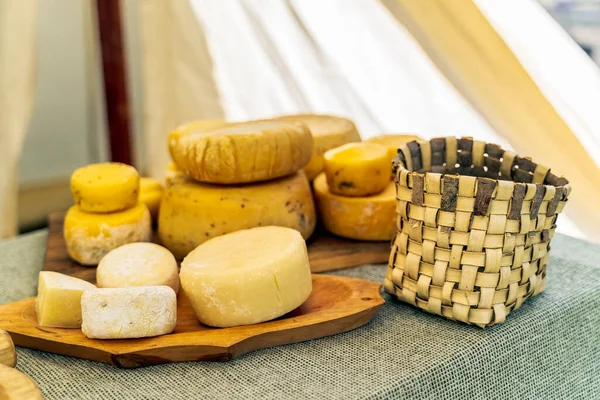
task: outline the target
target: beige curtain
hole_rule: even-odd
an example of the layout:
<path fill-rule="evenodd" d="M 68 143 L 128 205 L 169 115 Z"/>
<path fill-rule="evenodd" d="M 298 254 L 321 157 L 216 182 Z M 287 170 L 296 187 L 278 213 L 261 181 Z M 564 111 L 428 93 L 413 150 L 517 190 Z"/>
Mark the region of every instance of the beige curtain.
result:
<path fill-rule="evenodd" d="M 37 0 L 0 0 L 0 7 L 0 238 L 10 237 L 17 233 L 17 224 L 18 167 L 23 143 L 27 130 L 34 101 L 35 55 L 35 45 L 37 10 Z"/>

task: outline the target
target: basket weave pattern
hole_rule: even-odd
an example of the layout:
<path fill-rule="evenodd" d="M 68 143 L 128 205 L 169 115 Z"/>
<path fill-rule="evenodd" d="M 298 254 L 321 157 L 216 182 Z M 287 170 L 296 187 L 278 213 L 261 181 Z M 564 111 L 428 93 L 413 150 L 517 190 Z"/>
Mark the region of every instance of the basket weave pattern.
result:
<path fill-rule="evenodd" d="M 548 168 L 494 145 L 466 138 L 447 137 L 423 141 L 413 141 L 400 148 L 393 163 L 397 193 L 397 233 L 393 241 L 384 287 L 386 291 L 401 300 L 434 314 L 483 327 L 503 322 L 508 313 L 519 308 L 526 299 L 541 292 L 545 288 L 549 245 L 555 231 L 557 217 L 564 207 L 571 189 L 567 180 L 552 174 Z"/>

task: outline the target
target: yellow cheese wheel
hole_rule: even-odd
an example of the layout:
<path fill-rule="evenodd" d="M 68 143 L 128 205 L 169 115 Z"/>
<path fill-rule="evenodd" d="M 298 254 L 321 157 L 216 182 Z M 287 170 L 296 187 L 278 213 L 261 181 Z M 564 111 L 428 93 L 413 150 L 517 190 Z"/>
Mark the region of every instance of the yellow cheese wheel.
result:
<path fill-rule="evenodd" d="M 311 158 L 313 144 L 312 137 L 307 127 L 302 124 L 262 120 L 227 124 L 209 129 L 192 129 L 184 134 L 172 135 L 169 144 L 171 155 L 178 168 L 188 176 L 202 182 L 224 184 L 248 183 L 269 180 L 292 174 L 305 166 Z"/>
<path fill-rule="evenodd" d="M 218 127 L 227 123 L 222 120 L 199 120 L 197 121 L 193 121 L 182 125 L 178 127 L 169 133 L 169 137 L 168 139 L 169 143 L 174 140 L 178 140 L 181 136 L 201 131 Z"/>
<path fill-rule="evenodd" d="M 148 208 L 151 214 L 152 220 L 155 221 L 157 220 L 158 212 L 160 207 L 160 203 L 164 192 L 164 187 L 159 181 L 152 178 L 144 177 L 140 179 L 140 188 L 139 201 L 145 204 Z"/>
<path fill-rule="evenodd" d="M 180 260 L 197 246 L 211 238 L 232 232 L 253 227 L 273 225 L 297 229 L 306 240 L 313 232 L 316 222 L 315 210 L 309 183 L 303 171 L 277 180 L 256 184 L 231 186 L 204 184 L 189 180 L 177 182 L 167 189 L 163 198 L 159 214 L 158 232 L 162 243 Z"/>
<path fill-rule="evenodd" d="M 209 240 L 191 252 L 182 263 L 180 278 L 183 290 L 190 301 L 199 320 L 206 325 L 221 327 L 227 327 L 259 323 L 277 318 L 299 307 L 310 295 L 312 288 L 312 280 L 306 245 L 301 235 L 295 230 L 288 228 L 269 226 L 238 231 Z"/>
<path fill-rule="evenodd" d="M 384 134 L 370 138 L 366 141 L 370 143 L 374 143 L 386 146 L 388 149 L 389 167 L 391 171 L 391 162 L 396 156 L 398 152 L 398 148 L 404 145 L 408 142 L 415 140 L 423 140 L 419 137 L 414 135 L 404 134 Z"/>
<path fill-rule="evenodd" d="M 366 196 L 378 193 L 384 190 L 389 183 L 389 164 L 387 147 L 372 143 L 350 143 L 328 151 L 324 155 L 324 168 L 329 188 L 332 193 L 347 196 Z"/>
<path fill-rule="evenodd" d="M 319 217 L 327 230 L 339 236 L 357 240 L 374 241 L 392 240 L 395 230 L 396 204 L 396 191 L 394 182 L 390 182 L 384 191 L 376 195 L 365 197 L 346 197 L 333 194 L 329 191 L 326 177 L 323 172 L 314 180 L 313 184 Z"/>
<path fill-rule="evenodd" d="M 96 164 L 91 164 L 78 169 L 72 174 L 71 181 L 71 189 L 75 202 L 83 211 L 104 213 L 118 211 L 133 207 L 138 203 L 139 183 L 140 178 L 137 170 L 133 167 L 125 164 L 117 163 L 100 163 Z"/>
<path fill-rule="evenodd" d="M 70 208 L 66 215 L 64 225 L 64 235 L 70 257 L 84 265 L 97 265 L 106 253 L 126 243 L 151 241 L 151 220 L 149 211 L 145 204 L 139 203 L 132 208 L 123 211 L 111 213 L 91 213 L 83 211 L 78 205 Z"/>
<path fill-rule="evenodd" d="M 308 164 L 303 168 L 309 180 L 313 180 L 323 169 L 323 154 L 327 151 L 347 143 L 356 142 L 361 142 L 361 137 L 355 125 L 351 120 L 344 118 L 335 116 L 316 114 L 299 114 L 278 117 L 277 120 L 303 122 L 309 129 L 313 137 L 314 145 L 312 158 Z"/>

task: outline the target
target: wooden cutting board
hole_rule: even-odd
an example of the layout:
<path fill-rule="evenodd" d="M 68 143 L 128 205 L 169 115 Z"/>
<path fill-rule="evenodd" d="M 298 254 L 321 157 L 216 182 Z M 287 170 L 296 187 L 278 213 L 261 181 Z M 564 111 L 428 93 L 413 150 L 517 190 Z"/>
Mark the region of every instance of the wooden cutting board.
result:
<path fill-rule="evenodd" d="M 212 328 L 202 325 L 197 319 L 186 296 L 181 292 L 178 299 L 178 318 L 175 331 L 171 334 L 152 338 L 115 340 L 96 340 L 85 337 L 80 329 L 44 328 L 37 326 L 35 307 L 35 297 L 0 306 L 0 328 L 9 332 L 16 345 L 64 355 L 112 364 L 124 368 L 134 368 L 164 363 L 190 361 L 225 361 L 253 350 L 314 339 L 347 331 L 367 323 L 375 314 L 384 302 L 380 294 L 380 285 L 374 282 L 353 278 L 324 275 L 313 275 L 313 290 L 309 298 L 302 306 L 278 319 L 260 324 L 228 328 Z"/>
<path fill-rule="evenodd" d="M 390 253 L 390 242 L 366 242 L 349 240 L 337 237 L 322 230 L 318 229 L 307 244 L 311 268 L 312 272 L 321 272 L 352 267 L 365 264 L 387 263 Z M 69 257 L 63 235 L 64 212 L 49 214 L 49 233 L 46 250 L 45 260 L 43 270 L 54 271 L 81 278 L 95 283 L 95 268 L 86 267 L 74 261 Z"/>

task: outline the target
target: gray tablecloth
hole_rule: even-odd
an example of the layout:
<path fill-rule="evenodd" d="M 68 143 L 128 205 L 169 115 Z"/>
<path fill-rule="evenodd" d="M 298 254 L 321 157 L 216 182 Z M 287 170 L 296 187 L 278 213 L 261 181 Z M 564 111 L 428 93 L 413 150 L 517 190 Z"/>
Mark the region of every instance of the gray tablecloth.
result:
<path fill-rule="evenodd" d="M 385 294 L 386 303 L 369 324 L 350 332 L 308 342 L 257 351 L 228 362 L 204 362 L 171 364 L 132 370 L 122 370 L 112 366 L 22 348 L 18 349 L 18 368 L 37 381 L 46 399 L 152 399 L 241 398 L 245 399 L 290 398 L 331 399 L 378 398 L 537 399 L 600 398 L 600 246 L 558 235 L 552 243 L 548 287 L 544 293 L 526 302 L 520 310 L 509 315 L 506 323 L 484 330 L 429 315 L 393 300 Z M 42 231 L 0 242 L 0 304 L 35 295 L 37 274 L 41 268 L 47 233 Z M 361 266 L 336 273 L 381 281 L 385 271 L 385 266 Z"/>

